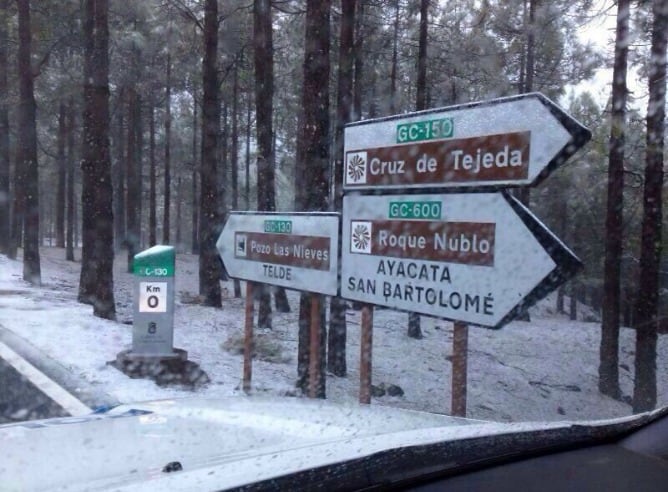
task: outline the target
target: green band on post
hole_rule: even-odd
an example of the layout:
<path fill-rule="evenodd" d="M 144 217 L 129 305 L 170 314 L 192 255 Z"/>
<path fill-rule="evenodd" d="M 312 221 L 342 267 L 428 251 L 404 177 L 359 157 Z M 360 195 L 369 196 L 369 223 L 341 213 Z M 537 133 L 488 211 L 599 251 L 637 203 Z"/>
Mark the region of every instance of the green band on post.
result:
<path fill-rule="evenodd" d="M 175 250 L 173 246 L 157 245 L 135 255 L 133 265 L 133 274 L 139 276 L 164 277 L 173 277 L 175 272 Z"/>

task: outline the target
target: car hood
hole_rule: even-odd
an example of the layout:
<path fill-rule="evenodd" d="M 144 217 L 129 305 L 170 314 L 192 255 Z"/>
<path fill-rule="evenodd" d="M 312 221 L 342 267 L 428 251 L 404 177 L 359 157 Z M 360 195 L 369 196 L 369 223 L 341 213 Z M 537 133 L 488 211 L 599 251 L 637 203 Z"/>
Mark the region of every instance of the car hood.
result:
<path fill-rule="evenodd" d="M 108 411 L 81 417 L 60 418 L 12 424 L 0 426 L 3 457 L 0 461 L 0 481 L 3 490 L 219 490 L 262 481 L 316 467 L 357 459 L 389 449 L 535 429 L 565 424 L 499 424 L 378 406 L 333 404 L 325 401 L 296 398 L 234 397 L 216 400 L 204 399 L 168 400 L 120 406 Z"/>

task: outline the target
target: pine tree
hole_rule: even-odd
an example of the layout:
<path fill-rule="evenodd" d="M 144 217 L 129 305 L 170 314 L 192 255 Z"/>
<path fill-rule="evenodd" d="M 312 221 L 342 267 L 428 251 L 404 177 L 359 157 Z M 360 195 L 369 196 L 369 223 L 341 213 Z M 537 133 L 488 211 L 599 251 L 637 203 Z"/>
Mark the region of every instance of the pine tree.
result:
<path fill-rule="evenodd" d="M 9 95 L 8 78 L 8 18 L 9 0 L 0 0 L 0 254 L 10 254 L 11 231 L 10 218 L 10 169 L 9 122 L 9 107 L 7 99 Z"/>
<path fill-rule="evenodd" d="M 623 239 L 622 234 L 624 174 L 625 119 L 627 91 L 626 78 L 627 69 L 630 4 L 629 0 L 619 0 L 618 5 L 612 92 L 612 114 L 609 157 L 605 252 L 604 282 L 599 371 L 599 391 L 616 399 L 620 397 L 618 360 L 619 355 L 620 303 L 620 282 Z"/>
<path fill-rule="evenodd" d="M 342 9 L 340 25 L 339 54 L 336 132 L 335 137 L 336 149 L 334 175 L 334 210 L 341 212 L 343 193 L 342 189 L 344 149 L 343 135 L 345 125 L 352 120 L 353 102 L 354 36 L 356 0 L 342 0 L 341 9 Z M 330 372 L 337 376 L 342 377 L 346 376 L 347 371 L 346 356 L 346 340 L 347 336 L 346 313 L 347 302 L 339 297 L 332 297 L 330 305 L 330 321 L 328 335 L 327 365 Z"/>
<path fill-rule="evenodd" d="M 329 163 L 329 98 L 321 96 L 329 93 L 330 53 L 330 1 L 308 0 L 306 9 L 305 44 L 303 71 L 302 105 L 303 113 L 298 140 L 299 154 L 302 159 L 298 161 L 296 172 L 303 175 L 303 185 L 307 192 L 302 195 L 299 209 L 307 211 L 324 211 L 328 209 L 329 183 L 328 177 Z M 298 358 L 298 385 L 304 392 L 307 388 L 309 359 L 311 298 L 309 294 L 302 293 L 300 303 Z M 324 366 L 325 359 L 324 355 L 326 334 L 324 319 L 320 322 L 321 360 Z M 317 392 L 318 397 L 325 398 L 325 374 L 322 366 Z"/>
<path fill-rule="evenodd" d="M 218 0 L 205 0 L 204 34 L 204 56 L 202 64 L 203 87 L 202 106 L 202 123 L 200 189 L 199 238 L 200 238 L 199 261 L 200 294 L 206 306 L 221 307 L 220 264 L 215 244 L 217 239 L 218 211 L 219 196 L 217 185 L 217 168 L 218 136 L 220 132 L 220 112 L 217 55 L 218 57 Z"/>
<path fill-rule="evenodd" d="M 645 181 L 644 189 L 639 282 L 640 287 L 636 309 L 636 342 L 635 381 L 633 399 L 634 412 L 650 411 L 655 407 L 657 398 L 656 375 L 659 275 L 662 247 L 662 203 L 666 86 L 666 60 L 668 40 L 668 0 L 654 0 L 652 4 L 653 8 L 653 19 L 651 49 L 648 78 L 649 94 L 646 122 L 647 134 L 646 140 Z"/>
<path fill-rule="evenodd" d="M 18 56 L 19 90 L 18 131 L 16 159 L 16 173 L 21 175 L 21 189 L 16 192 L 21 194 L 20 199 L 23 215 L 23 279 L 38 286 L 41 282 L 41 274 L 39 250 L 39 181 L 37 151 L 36 106 L 34 92 L 34 77 L 31 59 L 32 45 L 30 6 L 29 0 L 18 0 L 18 31 L 19 37 Z"/>
<path fill-rule="evenodd" d="M 95 316 L 109 319 L 115 319 L 115 307 L 113 287 L 113 224 L 110 147 L 109 140 L 109 55 L 108 0 L 86 0 L 83 8 L 84 84 L 83 132 L 82 151 L 82 233 L 83 237 L 81 270 L 78 301 L 93 304 Z"/>

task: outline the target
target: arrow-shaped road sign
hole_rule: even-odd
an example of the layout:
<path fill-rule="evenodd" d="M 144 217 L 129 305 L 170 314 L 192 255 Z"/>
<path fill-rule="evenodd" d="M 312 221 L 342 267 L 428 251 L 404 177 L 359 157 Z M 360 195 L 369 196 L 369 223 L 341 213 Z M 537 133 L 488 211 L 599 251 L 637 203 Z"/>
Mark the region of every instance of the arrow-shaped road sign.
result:
<path fill-rule="evenodd" d="M 497 188 L 533 185 L 546 177 L 549 173 L 568 159 L 591 138 L 591 132 L 539 92 L 517 96 L 353 123 L 346 126 L 344 137 L 345 144 L 344 189 L 349 190 L 452 188 L 472 187 L 479 188 Z"/>
<path fill-rule="evenodd" d="M 231 277 L 298 290 L 332 295 L 336 295 L 338 286 L 338 234 L 339 214 L 329 213 L 271 213 L 231 212 L 216 245 L 227 271 Z"/>
<path fill-rule="evenodd" d="M 371 196 L 345 196 L 343 204 L 341 278 L 341 294 L 343 298 L 489 327 L 499 328 L 576 273 L 581 266 L 579 259 L 518 201 L 506 193 L 474 193 L 466 194 Z"/>

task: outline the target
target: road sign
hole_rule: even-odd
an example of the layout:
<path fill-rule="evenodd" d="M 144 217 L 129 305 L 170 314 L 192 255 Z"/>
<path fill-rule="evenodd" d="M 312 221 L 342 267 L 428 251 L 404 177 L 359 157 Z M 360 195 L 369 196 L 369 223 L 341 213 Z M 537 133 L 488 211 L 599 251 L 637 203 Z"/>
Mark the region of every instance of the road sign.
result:
<path fill-rule="evenodd" d="M 591 138 L 591 132 L 539 92 L 517 96 L 353 123 L 346 126 L 344 133 L 345 155 L 343 184 L 345 190 L 451 188 L 473 187 L 484 188 L 498 188 L 536 184 L 571 156 Z"/>
<path fill-rule="evenodd" d="M 517 200 L 504 193 L 472 193 L 431 195 L 344 196 L 343 204 L 341 278 L 341 294 L 343 298 L 490 327 L 498 328 L 509 321 L 525 308 L 536 302 L 577 271 L 581 265 L 577 257 Z"/>
<path fill-rule="evenodd" d="M 139 293 L 138 306 L 139 312 L 167 312 L 167 293 L 168 291 L 167 282 L 139 282 Z"/>
<path fill-rule="evenodd" d="M 156 245 L 135 255 L 133 263 L 135 302 L 133 318 L 133 337 L 132 356 L 174 357 L 175 352 L 173 346 L 174 316 L 174 304 L 175 286 L 174 282 L 175 266 L 175 250 L 173 246 L 161 245 Z"/>
<path fill-rule="evenodd" d="M 339 214 L 329 213 L 256 213 L 232 212 L 229 216 L 224 228 L 217 242 L 217 248 L 230 277 L 285 287 L 297 290 L 333 295 L 337 295 L 338 241 L 338 228 Z"/>

